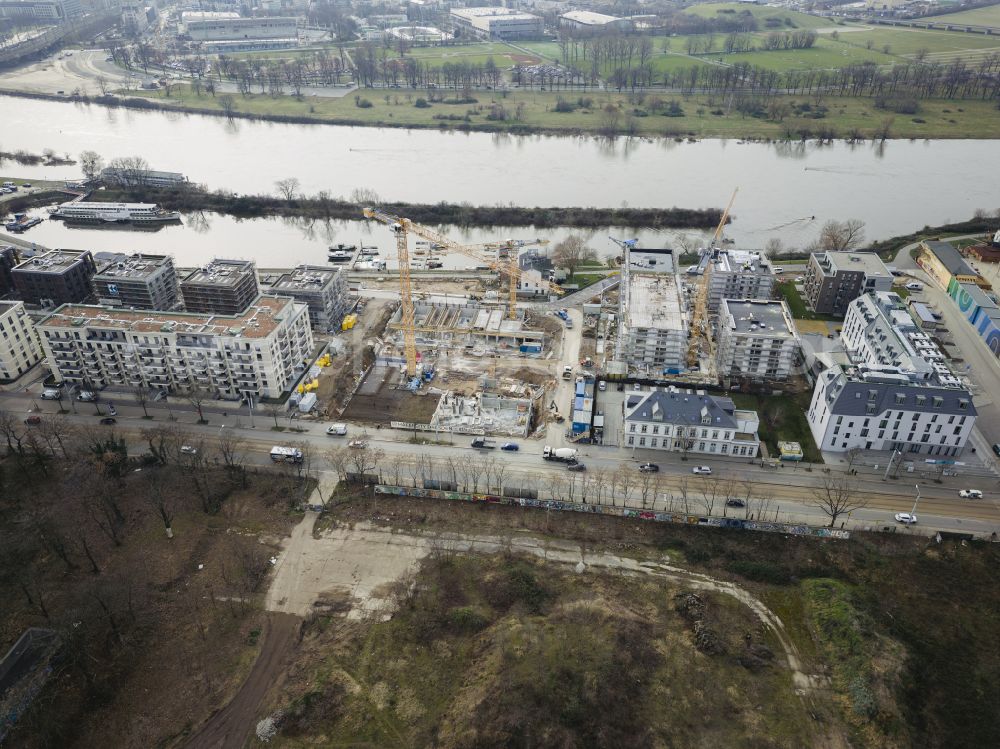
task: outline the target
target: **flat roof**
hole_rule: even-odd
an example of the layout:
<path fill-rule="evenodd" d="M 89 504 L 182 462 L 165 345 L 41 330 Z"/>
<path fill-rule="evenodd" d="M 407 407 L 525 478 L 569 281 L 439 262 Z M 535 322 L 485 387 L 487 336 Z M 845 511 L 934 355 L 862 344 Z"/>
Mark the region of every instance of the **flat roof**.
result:
<path fill-rule="evenodd" d="M 600 13 L 588 11 L 569 11 L 561 15 L 561 17 L 570 20 L 589 25 L 601 25 L 620 20 L 620 18 Z"/>
<path fill-rule="evenodd" d="M 274 330 L 282 319 L 281 314 L 295 302 L 291 297 L 260 295 L 247 310 L 237 315 L 220 315 L 178 312 L 165 312 L 141 310 L 135 311 L 103 306 L 70 304 L 62 305 L 39 322 L 37 326 L 71 328 L 90 327 L 144 333 L 169 333 L 199 335 L 238 335 L 249 338 L 264 338 Z"/>
<path fill-rule="evenodd" d="M 757 333 L 771 337 L 783 336 L 787 337 L 795 334 L 784 302 L 779 300 L 739 300 L 723 299 L 722 304 L 729 312 L 732 317 L 732 329 L 740 333 Z"/>
<path fill-rule="evenodd" d="M 685 325 L 680 296 L 680 288 L 673 273 L 629 275 L 628 304 L 628 319 L 624 323 L 630 328 L 646 328 L 684 330 Z"/>
<path fill-rule="evenodd" d="M 271 288 L 292 291 L 314 289 L 322 289 L 342 272 L 341 268 L 334 268 L 318 266 L 301 266 L 279 276 L 269 284 Z"/>
<path fill-rule="evenodd" d="M 712 261 L 713 265 L 712 270 L 730 272 L 772 273 L 772 269 L 760 252 L 733 250 L 722 250 Z"/>
<path fill-rule="evenodd" d="M 636 248 L 628 251 L 626 256 L 629 264 L 629 272 L 639 272 L 673 273 L 675 269 L 675 263 L 674 250 L 665 248 L 659 249 L 642 249 Z"/>
<path fill-rule="evenodd" d="M 211 263 L 194 270 L 182 280 L 182 284 L 210 284 L 218 286 L 232 286 L 249 274 L 256 275 L 255 263 L 251 260 L 214 259 Z"/>
<path fill-rule="evenodd" d="M 239 12 L 229 11 L 182 11 L 181 16 L 182 22 L 205 20 L 224 20 L 240 18 Z"/>
<path fill-rule="evenodd" d="M 873 252 L 830 251 L 823 254 L 830 260 L 833 270 L 858 271 L 864 272 L 868 276 L 882 276 L 887 277 L 892 276 L 878 255 Z"/>
<path fill-rule="evenodd" d="M 152 255 L 139 253 L 128 255 L 122 253 L 99 268 L 94 280 L 99 280 L 103 278 L 116 279 L 128 278 L 133 279 L 140 279 L 153 275 L 167 265 L 172 265 L 172 259 L 165 255 Z"/>
<path fill-rule="evenodd" d="M 63 272 L 77 263 L 82 261 L 83 256 L 90 253 L 85 250 L 50 250 L 26 260 L 15 266 L 13 270 L 19 270 L 31 272 L 54 273 L 59 273 Z"/>
<path fill-rule="evenodd" d="M 10 311 L 14 308 L 20 305 L 24 305 L 22 301 L 0 301 L 0 316 Z"/>
<path fill-rule="evenodd" d="M 465 18 L 517 17 L 526 18 L 538 18 L 538 16 L 512 9 L 503 7 L 474 7 L 470 8 L 452 9 L 450 14 Z"/>

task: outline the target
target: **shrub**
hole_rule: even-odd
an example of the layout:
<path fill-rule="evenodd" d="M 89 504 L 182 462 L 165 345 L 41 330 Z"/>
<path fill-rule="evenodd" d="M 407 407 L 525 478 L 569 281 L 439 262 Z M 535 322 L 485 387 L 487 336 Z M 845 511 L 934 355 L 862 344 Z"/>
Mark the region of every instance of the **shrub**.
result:
<path fill-rule="evenodd" d="M 356 97 L 355 99 L 355 103 L 358 108 L 369 108 L 373 107 L 372 102 L 366 98 Z"/>
<path fill-rule="evenodd" d="M 572 112 L 576 109 L 576 105 L 560 97 L 557 101 L 553 111 L 563 113 L 567 113 Z"/>
<path fill-rule="evenodd" d="M 417 108 L 428 108 L 431 106 L 426 99 L 422 97 L 418 97 L 413 105 Z"/>

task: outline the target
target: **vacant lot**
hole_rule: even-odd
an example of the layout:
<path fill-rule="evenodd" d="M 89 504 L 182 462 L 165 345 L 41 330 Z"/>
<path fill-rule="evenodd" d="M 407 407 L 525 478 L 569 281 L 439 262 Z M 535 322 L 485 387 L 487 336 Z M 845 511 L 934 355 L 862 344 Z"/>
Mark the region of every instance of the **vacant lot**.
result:
<path fill-rule="evenodd" d="M 365 382 L 351 400 L 344 414 L 345 419 L 373 424 L 387 424 L 391 421 L 400 421 L 427 424 L 436 408 L 441 396 L 430 394 L 424 389 L 418 396 L 408 390 L 398 388 L 399 373 L 397 368 L 374 368 Z"/>
<path fill-rule="evenodd" d="M 822 457 L 816 446 L 804 412 L 810 404 L 811 391 L 797 394 L 787 394 L 781 397 L 752 395 L 748 394 L 731 394 L 738 408 L 757 410 L 761 420 L 759 433 L 762 441 L 766 443 L 771 456 L 776 458 L 779 454 L 777 441 L 795 441 L 801 444 L 805 461 L 815 463 L 823 463 Z"/>

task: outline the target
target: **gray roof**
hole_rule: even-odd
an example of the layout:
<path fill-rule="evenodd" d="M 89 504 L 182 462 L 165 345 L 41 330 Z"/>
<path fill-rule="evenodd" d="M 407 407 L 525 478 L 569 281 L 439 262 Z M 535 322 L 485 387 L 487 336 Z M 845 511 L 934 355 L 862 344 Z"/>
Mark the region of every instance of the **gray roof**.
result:
<path fill-rule="evenodd" d="M 763 336 L 774 337 L 791 335 L 792 331 L 784 313 L 784 302 L 777 300 L 746 300 L 724 299 L 722 303 L 723 309 L 727 309 L 732 316 L 734 331 L 741 333 L 755 333 Z"/>
<path fill-rule="evenodd" d="M 953 275 L 970 275 L 974 276 L 978 275 L 966 262 L 958 250 L 949 243 L 940 241 L 925 241 L 923 244 L 928 248 L 949 271 Z"/>
<path fill-rule="evenodd" d="M 629 264 L 629 269 L 633 272 L 673 273 L 675 268 L 675 258 L 673 249 L 641 249 L 637 248 L 629 250 L 626 254 Z"/>
<path fill-rule="evenodd" d="M 830 262 L 833 272 L 842 271 L 861 271 L 868 277 L 887 277 L 891 275 L 878 255 L 873 252 L 861 251 L 829 251 L 823 253 Z"/>
<path fill-rule="evenodd" d="M 960 284 L 963 291 L 968 294 L 978 307 L 985 309 L 991 309 L 997 307 L 996 303 L 991 299 L 985 291 L 973 283 L 966 282 Z"/>
<path fill-rule="evenodd" d="M 977 412 L 970 393 L 963 389 L 851 380 L 843 376 L 844 385 L 830 406 L 831 413 L 836 415 L 857 416 L 878 416 L 889 410 L 918 411 L 947 415 L 976 416 Z M 875 414 L 868 414 L 869 391 L 875 391 Z M 943 403 L 938 407 L 933 406 L 935 396 L 941 398 Z M 923 396 L 927 399 L 923 405 L 917 405 L 917 396 Z M 896 394 L 904 395 L 902 403 L 896 402 Z M 966 401 L 966 408 L 960 408 L 960 401 Z"/>
<path fill-rule="evenodd" d="M 675 424 L 702 424 L 702 408 L 706 408 L 713 427 L 736 428 L 738 423 L 734 417 L 735 405 L 730 398 L 679 392 L 654 391 L 647 395 L 635 405 L 634 396 L 628 398 L 625 419 L 630 420 L 660 422 Z M 661 413 L 662 419 L 656 416 Z"/>

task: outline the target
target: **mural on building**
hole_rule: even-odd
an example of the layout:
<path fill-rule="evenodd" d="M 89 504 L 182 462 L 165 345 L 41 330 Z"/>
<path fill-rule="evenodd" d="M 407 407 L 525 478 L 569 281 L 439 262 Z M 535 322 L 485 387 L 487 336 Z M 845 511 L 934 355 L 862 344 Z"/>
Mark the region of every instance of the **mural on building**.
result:
<path fill-rule="evenodd" d="M 978 301 L 957 279 L 952 278 L 948 286 L 948 293 L 960 310 L 994 354 L 1000 356 L 1000 308 L 983 294 Z"/>

